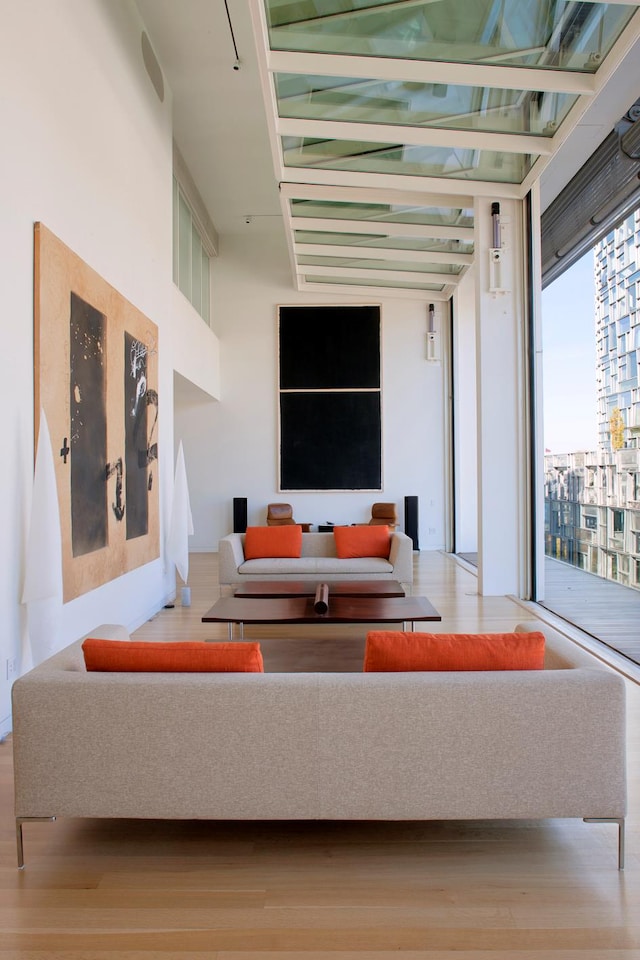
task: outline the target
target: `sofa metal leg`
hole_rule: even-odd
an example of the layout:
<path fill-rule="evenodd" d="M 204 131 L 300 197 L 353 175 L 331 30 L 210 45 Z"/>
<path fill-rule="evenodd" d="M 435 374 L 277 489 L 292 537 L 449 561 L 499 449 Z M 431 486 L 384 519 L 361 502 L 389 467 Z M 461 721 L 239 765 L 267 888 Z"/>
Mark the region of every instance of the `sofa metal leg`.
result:
<path fill-rule="evenodd" d="M 624 818 L 583 818 L 585 823 L 614 823 L 618 825 L 618 870 L 624 870 L 625 860 L 625 822 Z"/>
<path fill-rule="evenodd" d="M 22 825 L 26 822 L 51 822 L 56 820 L 56 816 L 52 816 L 48 817 L 17 817 L 16 820 L 17 857 L 18 861 L 18 868 L 23 870 L 25 863 L 24 864 L 23 846 L 23 836 Z"/>

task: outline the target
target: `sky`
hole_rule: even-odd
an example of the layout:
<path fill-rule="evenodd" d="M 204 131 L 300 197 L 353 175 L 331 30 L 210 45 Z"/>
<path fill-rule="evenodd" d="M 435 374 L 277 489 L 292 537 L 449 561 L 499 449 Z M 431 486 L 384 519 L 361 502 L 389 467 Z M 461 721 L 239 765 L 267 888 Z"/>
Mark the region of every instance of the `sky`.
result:
<path fill-rule="evenodd" d="M 542 292 L 542 313 L 544 446 L 553 453 L 561 454 L 581 450 L 595 450 L 597 445 L 594 253 L 590 251 Z"/>

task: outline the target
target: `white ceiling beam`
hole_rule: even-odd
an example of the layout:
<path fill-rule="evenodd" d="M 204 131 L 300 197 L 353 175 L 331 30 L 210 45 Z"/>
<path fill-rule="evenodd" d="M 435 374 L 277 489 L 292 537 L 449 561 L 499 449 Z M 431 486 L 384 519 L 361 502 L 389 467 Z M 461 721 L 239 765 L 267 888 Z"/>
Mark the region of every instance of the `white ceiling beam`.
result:
<path fill-rule="evenodd" d="M 544 68 L 515 67 L 487 64 L 416 60 L 285 51 L 270 51 L 267 55 L 268 70 L 273 73 L 286 73 L 425 83 L 449 84 L 506 89 L 593 95 L 595 88 L 594 75 Z"/>
<path fill-rule="evenodd" d="M 288 199 L 280 193 L 279 199 L 282 212 L 289 259 L 293 277 L 295 282 L 297 268 L 296 259 L 294 237 L 294 230 L 293 230 L 290 204 Z"/>
<path fill-rule="evenodd" d="M 435 251 L 356 246 L 352 245 L 308 244 L 297 242 L 294 247 L 296 256 L 329 256 L 387 260 L 403 260 L 409 262 L 468 265 L 473 264 L 473 254 L 452 253 Z"/>
<path fill-rule="evenodd" d="M 414 189 L 384 189 L 379 186 L 372 187 L 336 185 L 332 187 L 320 184 L 294 182 L 291 177 L 279 184 L 282 195 L 291 199 L 339 201 L 348 203 L 383 204 L 409 206 L 420 208 L 424 207 L 453 208 L 467 208 L 473 214 L 474 201 L 473 192 L 468 190 L 466 194 L 455 194 L 450 192 L 420 191 Z M 293 174 L 292 170 L 286 172 Z"/>
<path fill-rule="evenodd" d="M 506 199 L 522 199 L 524 194 L 519 184 L 481 181 L 459 180 L 443 178 L 356 172 L 299 167 L 282 167 L 280 181 L 291 179 L 297 183 L 323 184 L 329 186 L 357 187 L 362 186 L 394 190 L 412 190 L 415 194 L 417 186 L 423 186 L 426 194 L 431 195 L 439 190 L 448 196 L 454 196 L 458 190 L 461 197 L 467 197 L 471 186 L 474 196 L 489 197 L 497 200 L 502 197 Z"/>
<path fill-rule="evenodd" d="M 317 219 L 309 217 L 291 217 L 290 226 L 295 230 L 331 233 L 358 234 L 373 234 L 379 236 L 445 240 L 447 239 L 474 241 L 474 227 L 460 227 L 445 225 L 431 225 L 392 223 L 372 220 L 324 219 Z"/>
<path fill-rule="evenodd" d="M 398 299 L 425 302 L 445 302 L 449 300 L 453 292 L 444 293 L 443 291 L 427 291 L 410 288 L 382 287 L 362 285 L 332 284 L 316 283 L 301 277 L 296 277 L 296 286 L 299 292 L 307 292 L 344 297 L 350 296 L 361 302 L 367 302 L 394 299 Z"/>
<path fill-rule="evenodd" d="M 355 297 L 359 302 L 384 299 L 402 299 L 429 302 L 445 302 L 449 300 L 453 291 L 427 291 L 413 288 L 384 287 L 361 285 L 354 285 L 325 283 L 316 283 L 299 276 L 297 280 L 297 289 L 302 292 L 313 292 L 318 294 L 348 296 Z"/>
<path fill-rule="evenodd" d="M 275 119 L 278 115 L 277 101 L 275 88 L 275 84 L 268 68 L 269 46 L 269 34 L 264 3 L 260 0 L 249 0 L 250 13 L 253 27 L 260 84 L 265 110 L 269 142 L 272 158 L 274 173 L 277 180 L 282 163 L 282 148 L 281 139 L 277 134 L 275 128 Z"/>
<path fill-rule="evenodd" d="M 352 267 L 333 267 L 304 264 L 298 264 L 296 271 L 300 274 L 342 278 L 392 280 L 417 283 L 441 285 L 445 284 L 456 285 L 460 277 L 447 274 L 426 273 L 417 271 L 403 271 L 381 270 Z"/>
<path fill-rule="evenodd" d="M 501 132 L 489 132 L 477 129 L 463 130 L 430 126 L 426 127 L 338 121 L 279 118 L 276 122 L 278 135 L 316 139 L 354 141 L 434 147 L 454 148 L 543 155 L 552 154 L 552 139 L 548 137 Z"/>

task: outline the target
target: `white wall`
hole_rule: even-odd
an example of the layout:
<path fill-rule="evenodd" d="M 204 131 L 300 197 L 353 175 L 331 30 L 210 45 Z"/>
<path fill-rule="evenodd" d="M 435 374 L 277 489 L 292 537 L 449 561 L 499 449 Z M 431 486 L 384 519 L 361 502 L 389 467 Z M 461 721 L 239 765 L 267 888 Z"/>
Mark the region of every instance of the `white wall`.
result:
<path fill-rule="evenodd" d="M 25 609 L 20 603 L 33 471 L 33 223 L 39 220 L 159 326 L 159 431 L 161 522 L 166 522 L 172 482 L 173 440 L 173 408 L 172 323 L 173 285 L 171 279 L 171 193 L 172 151 L 170 90 L 161 105 L 145 71 L 140 50 L 141 24 L 133 2 L 106 0 L 25 0 L 3 7 L 0 37 L 0 180 L 3 189 L 0 224 L 0 261 L 3 265 L 0 368 L 0 405 L 3 412 L 3 469 L 0 474 L 0 565 L 0 602 L 3 612 L 3 629 L 0 633 L 0 734 L 8 727 L 10 684 L 6 677 L 6 659 L 19 657 L 19 671 L 25 666 Z M 171 589 L 172 574 L 160 558 L 64 606 L 61 636 L 66 644 L 104 620 L 136 626 L 161 606 Z M 209 348 L 206 363 L 214 373 L 206 377 L 202 347 L 181 343 L 179 359 L 182 374 L 215 383 L 216 348 Z"/>
<path fill-rule="evenodd" d="M 294 292 L 284 238 L 279 233 L 269 237 L 247 235 L 222 238 L 220 255 L 214 266 L 213 283 L 214 324 L 221 342 L 221 391 L 219 404 L 195 394 L 176 411 L 176 438 L 183 438 L 195 528 L 190 547 L 195 550 L 216 550 L 218 539 L 232 530 L 232 497 L 248 497 L 248 524 L 264 524 L 267 503 L 278 500 L 293 503 L 295 519 L 316 524 L 362 522 L 367 520 L 374 500 L 396 501 L 403 528 L 405 495 L 419 496 L 420 549 L 440 548 L 444 538 L 443 425 L 442 367 L 426 362 L 427 311 L 424 302 L 392 300 L 382 301 L 383 427 L 383 493 L 278 493 L 277 305 L 346 301 Z"/>

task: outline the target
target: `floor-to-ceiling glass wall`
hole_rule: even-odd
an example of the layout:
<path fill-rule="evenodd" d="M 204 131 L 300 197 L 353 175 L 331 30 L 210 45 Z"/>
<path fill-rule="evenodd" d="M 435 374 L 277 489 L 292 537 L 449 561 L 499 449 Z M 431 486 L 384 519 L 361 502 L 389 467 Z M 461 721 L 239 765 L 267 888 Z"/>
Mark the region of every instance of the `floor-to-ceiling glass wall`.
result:
<path fill-rule="evenodd" d="M 545 554 L 543 604 L 639 664 L 640 660 L 640 390 L 637 370 L 640 352 L 640 209 L 626 216 L 586 254 L 542 292 L 542 318 L 544 409 Z"/>

